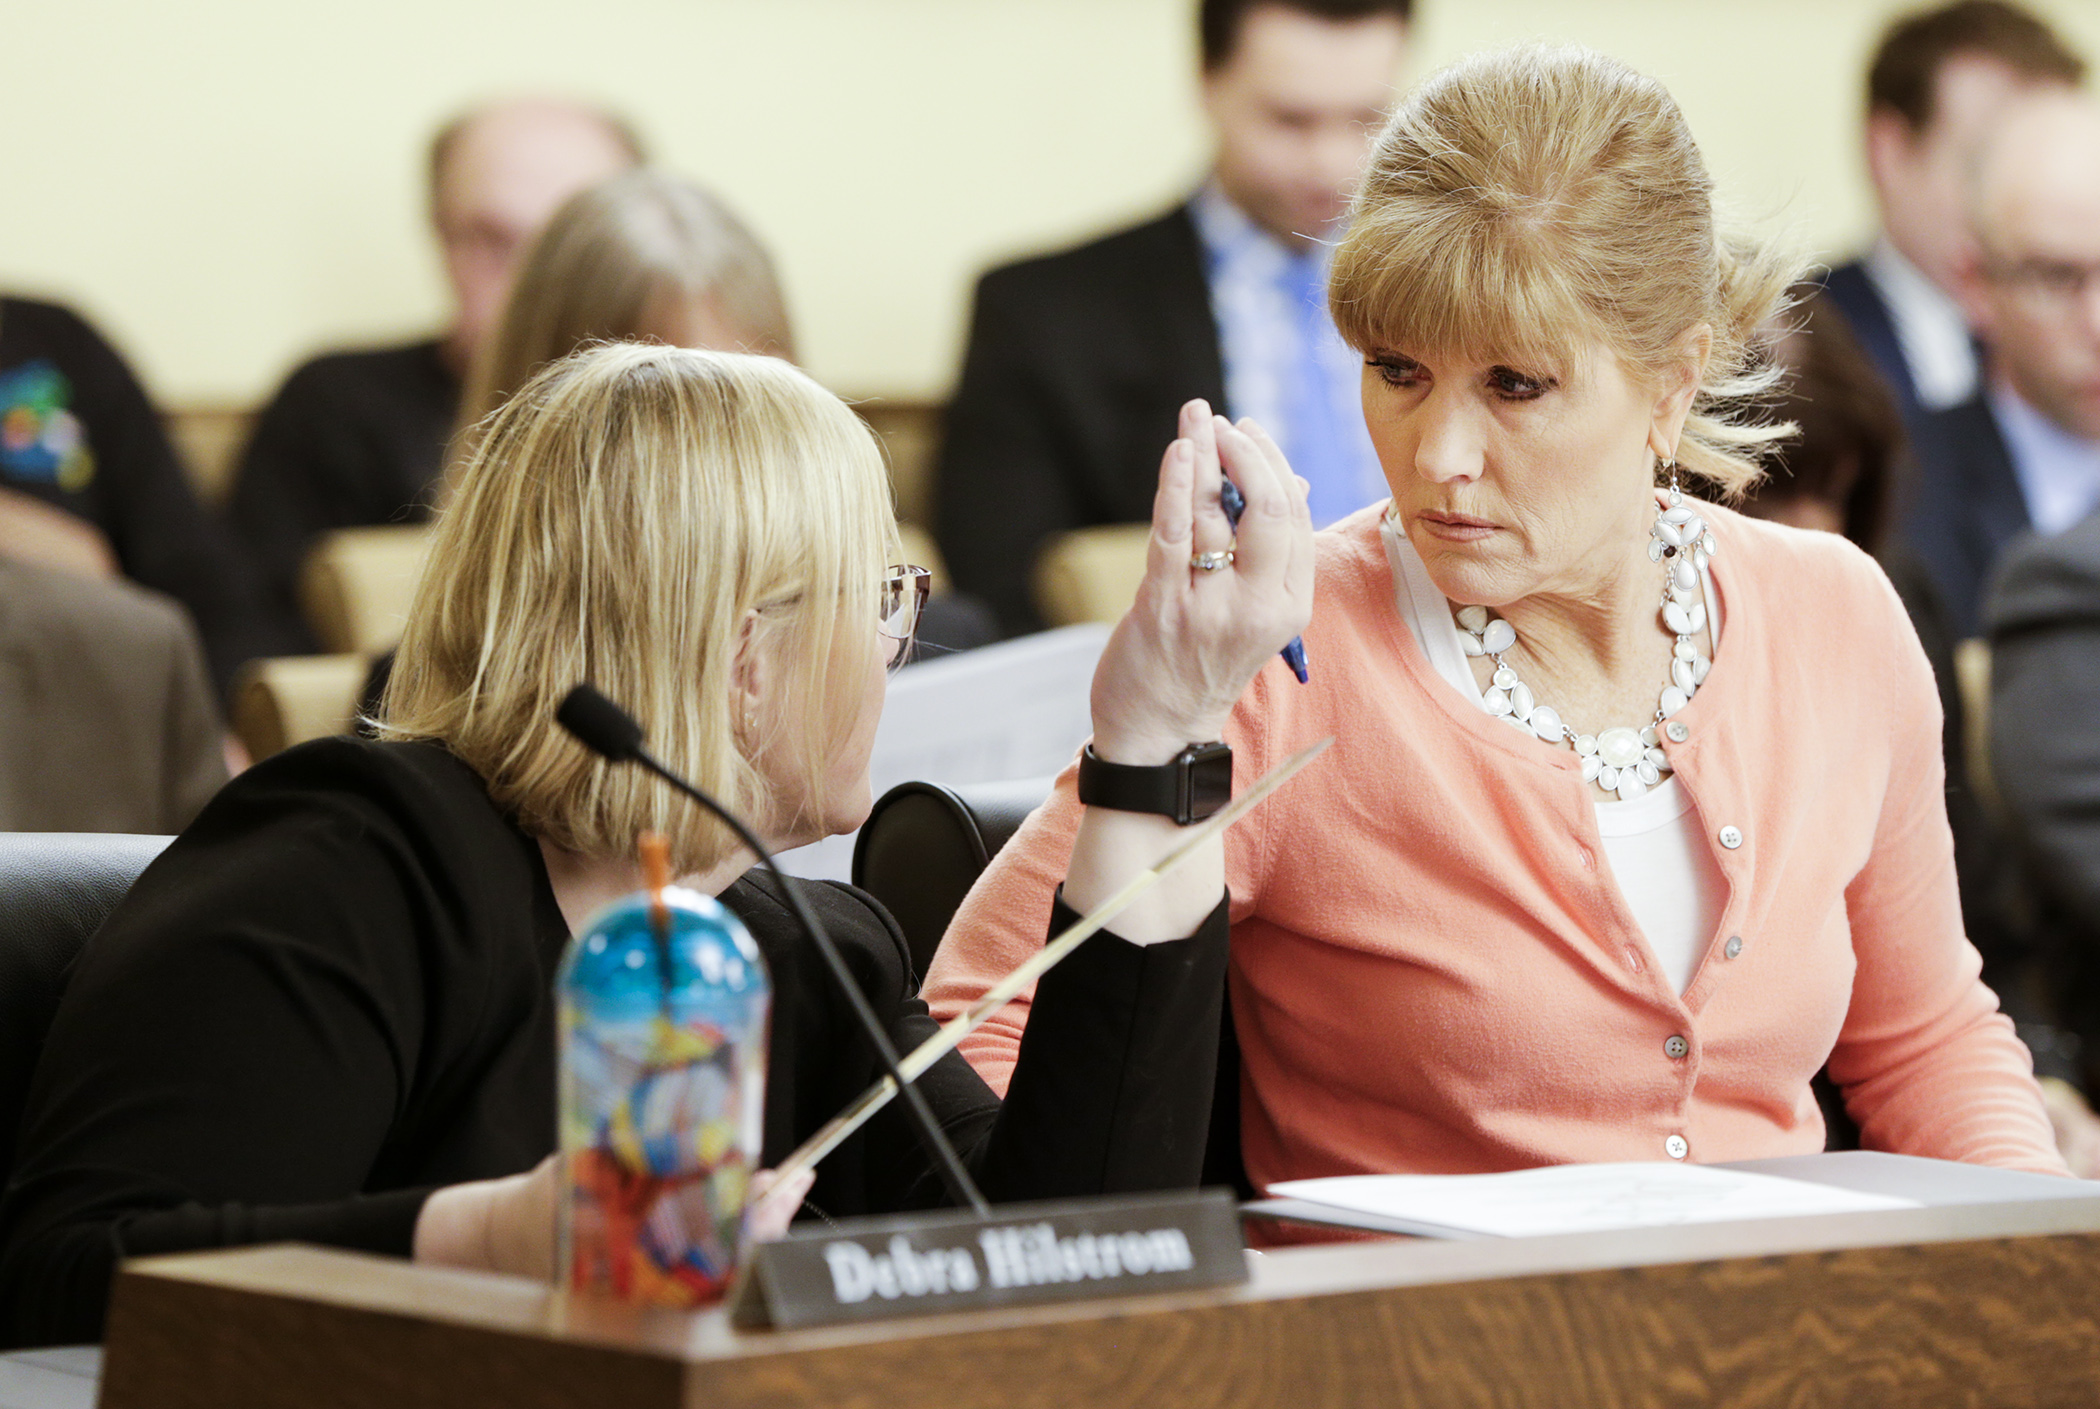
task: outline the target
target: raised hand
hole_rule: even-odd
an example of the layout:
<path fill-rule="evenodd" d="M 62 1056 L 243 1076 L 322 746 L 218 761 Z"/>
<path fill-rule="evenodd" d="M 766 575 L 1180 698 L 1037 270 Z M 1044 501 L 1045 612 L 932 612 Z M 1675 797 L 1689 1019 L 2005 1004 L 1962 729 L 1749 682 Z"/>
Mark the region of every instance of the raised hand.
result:
<path fill-rule="evenodd" d="M 1303 482 L 1294 477 L 1272 440 L 1250 421 L 1234 427 L 1194 400 L 1181 411 L 1181 435 L 1165 453 L 1154 510 L 1146 574 L 1135 603 L 1116 628 L 1095 673 L 1093 686 L 1094 750 L 1105 761 L 1140 766 L 1167 763 L 1189 745 L 1220 739 L 1226 719 L 1252 679 L 1309 621 L 1313 587 L 1311 526 Z M 1181 830 L 1171 818 L 1088 806 L 1075 839 L 1064 889 L 1067 902 L 1083 913 L 1180 843 Z M 1223 843 L 1213 839 L 1183 866 L 1121 913 L 1111 932 L 1132 943 L 1148 944 L 1188 937 L 1217 903 L 1225 882 Z M 1246 500 L 1236 537 L 1219 497 L 1227 473 Z"/>
<path fill-rule="evenodd" d="M 1137 764 L 1164 763 L 1188 744 L 1217 739 L 1231 710 L 1257 671 L 1306 626 L 1312 603 L 1312 531 L 1303 482 L 1294 477 L 1275 442 L 1251 420 L 1234 427 L 1198 399 L 1182 407 L 1179 438 L 1165 451 L 1155 500 L 1146 574 L 1134 605 L 1118 625 L 1095 673 L 1092 696 L 1095 752 L 1108 761 Z M 1224 475 L 1229 474 L 1246 504 L 1236 535 L 1220 502 Z"/>

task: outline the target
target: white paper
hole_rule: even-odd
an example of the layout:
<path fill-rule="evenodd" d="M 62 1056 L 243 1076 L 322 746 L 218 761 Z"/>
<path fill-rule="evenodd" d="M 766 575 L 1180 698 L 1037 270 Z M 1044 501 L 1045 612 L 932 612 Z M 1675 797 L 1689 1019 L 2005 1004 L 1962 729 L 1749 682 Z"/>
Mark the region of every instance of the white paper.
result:
<path fill-rule="evenodd" d="M 1645 1162 L 1554 1166 L 1498 1174 L 1354 1176 L 1281 1182 L 1268 1186 L 1269 1197 L 1298 1199 L 1342 1210 L 1451 1230 L 1457 1234 L 1511 1237 L 1921 1207 L 1916 1201 L 1779 1177 L 1689 1164 Z"/>
<path fill-rule="evenodd" d="M 1052 778 L 1070 763 L 1091 731 L 1090 693 L 1093 671 L 1112 629 L 1104 624 L 1088 623 L 1043 632 L 907 667 L 891 679 L 870 762 L 871 795 L 878 798 L 898 783 L 917 780 L 952 785 L 1040 778 L 1046 795 Z M 782 854 L 778 859 L 786 872 L 813 879 L 849 880 L 856 833 L 848 833 Z"/>

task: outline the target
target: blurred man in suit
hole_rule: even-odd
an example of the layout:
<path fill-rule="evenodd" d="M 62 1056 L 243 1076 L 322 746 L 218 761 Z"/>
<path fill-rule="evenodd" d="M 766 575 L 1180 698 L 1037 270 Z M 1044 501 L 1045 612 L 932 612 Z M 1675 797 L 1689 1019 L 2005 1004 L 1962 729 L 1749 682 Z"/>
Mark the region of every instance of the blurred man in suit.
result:
<path fill-rule="evenodd" d="M 1179 405 L 1198 395 L 1233 417 L 1253 415 L 1275 434 L 1296 470 L 1311 481 L 1314 518 L 1324 524 L 1386 493 L 1359 409 L 1360 360 L 1335 335 L 1323 302 L 1329 245 L 1397 77 L 1412 9 L 1409 0 L 1203 0 L 1199 15 L 1204 109 L 1216 142 L 1211 175 L 1193 197 L 1162 216 L 1071 250 L 995 269 L 978 284 L 970 338 L 937 469 L 938 539 L 957 586 L 986 600 L 1009 633 L 1040 627 L 1030 588 L 1035 556 L 1047 540 L 1070 529 L 1148 519 L 1162 450 L 1175 437 Z"/>
<path fill-rule="evenodd" d="M 2082 95 L 2062 91 L 2027 98 L 2010 109 L 1980 151 L 1971 212 L 1978 246 L 1957 271 L 1963 306 L 1988 347 L 1983 387 L 1966 402 L 1922 419 L 1917 437 L 1919 477 L 1903 531 L 1931 571 L 1960 634 L 1975 634 L 1983 597 L 2006 544 L 2026 529 L 2059 534 L 2100 506 L 2100 106 Z"/>
<path fill-rule="evenodd" d="M 520 99 L 472 110 L 441 129 L 429 156 L 430 209 L 455 307 L 444 334 L 400 346 L 325 355 L 298 367 L 262 413 L 238 471 L 230 512 L 261 578 L 266 616 L 250 654 L 298 654 L 316 649 L 298 602 L 299 569 L 315 537 L 330 529 L 423 518 L 458 414 L 463 378 L 500 312 L 516 262 L 535 233 L 567 198 L 642 159 L 641 143 L 623 120 L 601 110 L 553 99 Z"/>
<path fill-rule="evenodd" d="M 1966 205 L 1967 173 L 1981 136 L 2011 97 L 2038 88 L 2074 86 L 2086 66 L 2045 23 L 2004 0 L 1960 0 L 1903 18 L 1888 30 L 1872 62 L 1868 76 L 1865 149 L 1883 230 L 1865 255 L 1831 271 L 1827 288 L 1894 389 L 1906 420 L 1965 401 L 1977 388 L 1977 356 L 1956 293 L 1958 271 L 1971 250 Z"/>

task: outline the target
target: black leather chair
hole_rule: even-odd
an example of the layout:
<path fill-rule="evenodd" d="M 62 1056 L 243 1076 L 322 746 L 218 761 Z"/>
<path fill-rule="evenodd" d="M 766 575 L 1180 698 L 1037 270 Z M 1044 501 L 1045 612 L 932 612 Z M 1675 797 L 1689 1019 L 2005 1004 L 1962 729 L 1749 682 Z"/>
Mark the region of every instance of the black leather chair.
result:
<path fill-rule="evenodd" d="M 17 1131 L 36 1059 L 56 1010 L 70 967 L 86 941 L 171 838 L 122 834 L 0 833 L 0 1186 L 11 1169 Z"/>
<path fill-rule="evenodd" d="M 915 971 L 923 977 L 949 922 L 971 885 L 1028 815 L 1049 795 L 1054 779 L 1045 778 L 952 787 L 928 782 L 908 782 L 892 788 L 877 801 L 856 840 L 852 868 L 853 883 L 874 895 L 895 917 L 905 936 Z"/>

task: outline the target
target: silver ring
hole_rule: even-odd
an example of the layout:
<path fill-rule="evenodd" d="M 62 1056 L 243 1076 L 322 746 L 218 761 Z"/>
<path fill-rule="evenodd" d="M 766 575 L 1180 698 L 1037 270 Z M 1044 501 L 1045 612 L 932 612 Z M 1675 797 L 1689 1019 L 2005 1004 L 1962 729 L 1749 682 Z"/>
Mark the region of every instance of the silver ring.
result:
<path fill-rule="evenodd" d="M 1234 552 L 1228 549 L 1193 553 L 1190 559 L 1191 568 L 1208 573 L 1217 571 L 1234 563 Z"/>

